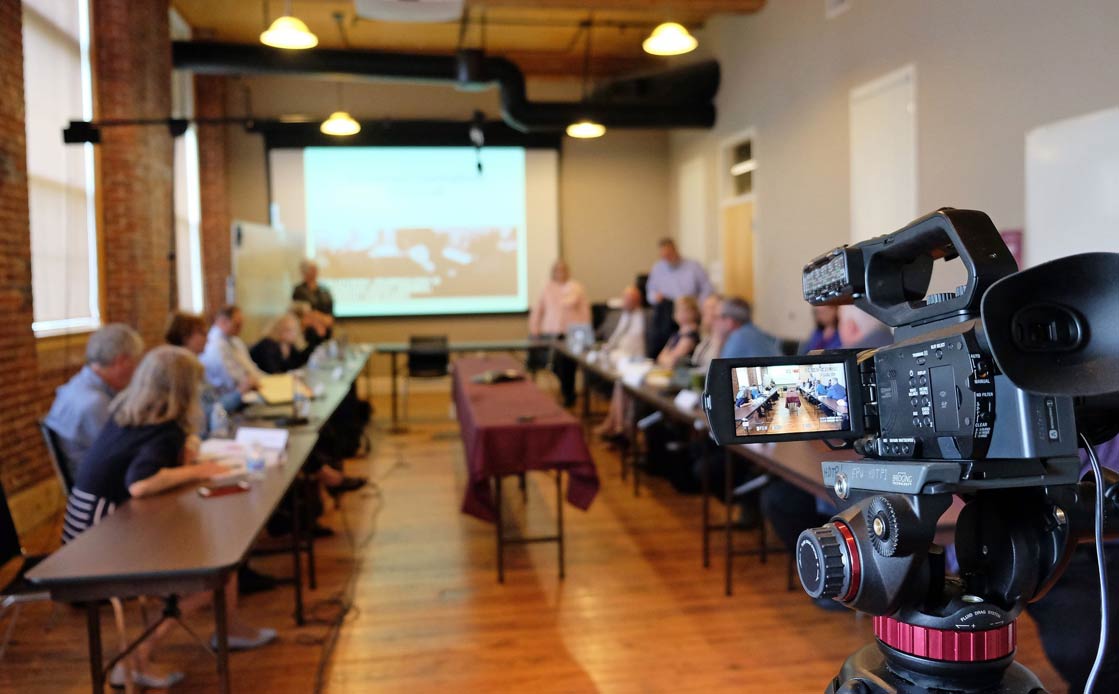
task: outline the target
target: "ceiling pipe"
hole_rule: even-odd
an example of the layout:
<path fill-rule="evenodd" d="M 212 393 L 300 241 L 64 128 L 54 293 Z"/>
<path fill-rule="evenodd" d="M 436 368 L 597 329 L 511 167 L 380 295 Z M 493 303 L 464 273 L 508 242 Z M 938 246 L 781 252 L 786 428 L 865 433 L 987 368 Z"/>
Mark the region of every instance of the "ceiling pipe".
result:
<path fill-rule="evenodd" d="M 174 41 L 172 58 L 175 68 L 208 74 L 279 74 L 335 78 L 344 77 L 453 84 L 468 90 L 498 84 L 504 121 L 522 132 L 557 131 L 578 120 L 590 118 L 612 128 L 711 128 L 715 122 L 714 97 L 719 87 L 719 66 L 713 60 L 662 73 L 607 83 L 586 102 L 531 102 L 527 97 L 524 74 L 516 64 L 504 58 L 486 56 L 478 50 L 463 50 L 454 55 L 432 55 L 326 49 L 291 52 L 256 45 L 193 41 Z"/>

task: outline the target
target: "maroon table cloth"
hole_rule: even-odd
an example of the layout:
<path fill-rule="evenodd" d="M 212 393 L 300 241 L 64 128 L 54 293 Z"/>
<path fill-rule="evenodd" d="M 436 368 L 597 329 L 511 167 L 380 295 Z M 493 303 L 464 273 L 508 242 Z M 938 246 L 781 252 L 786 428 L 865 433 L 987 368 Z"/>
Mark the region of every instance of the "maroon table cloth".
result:
<path fill-rule="evenodd" d="M 524 364 L 506 356 L 458 359 L 454 363 L 453 395 L 463 438 L 469 478 L 462 507 L 464 513 L 491 522 L 497 518 L 490 478 L 521 473 L 530 470 L 563 470 L 568 473 L 567 501 L 583 511 L 588 508 L 599 490 L 600 482 L 578 420 L 529 380 L 489 384 L 474 383 L 471 378 L 484 371 L 512 369 L 524 372 Z"/>

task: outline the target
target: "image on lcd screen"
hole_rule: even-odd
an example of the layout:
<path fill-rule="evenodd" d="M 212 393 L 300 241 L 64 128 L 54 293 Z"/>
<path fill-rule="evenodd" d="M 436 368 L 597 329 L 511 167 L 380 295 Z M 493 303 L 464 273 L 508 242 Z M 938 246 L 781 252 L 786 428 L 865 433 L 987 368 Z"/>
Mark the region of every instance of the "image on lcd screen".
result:
<path fill-rule="evenodd" d="M 737 437 L 840 431 L 850 431 L 847 386 L 844 363 L 830 363 L 732 368 L 732 386 L 734 393 L 734 407 L 735 433 Z"/>

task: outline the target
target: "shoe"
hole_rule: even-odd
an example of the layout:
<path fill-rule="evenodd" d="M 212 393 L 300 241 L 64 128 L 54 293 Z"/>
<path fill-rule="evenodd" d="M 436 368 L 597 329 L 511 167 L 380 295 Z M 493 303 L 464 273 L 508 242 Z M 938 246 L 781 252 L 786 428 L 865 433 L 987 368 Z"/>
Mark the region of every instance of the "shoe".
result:
<path fill-rule="evenodd" d="M 167 689 L 182 681 L 185 676 L 182 672 L 174 671 L 163 677 L 154 676 L 134 669 L 131 673 L 133 683 L 140 689 Z M 123 664 L 117 664 L 109 675 L 109 685 L 115 689 L 124 689 L 126 685 L 126 674 Z"/>
<path fill-rule="evenodd" d="M 276 630 L 269 628 L 259 628 L 255 637 L 242 637 L 228 636 L 227 641 L 229 650 L 236 651 L 252 650 L 268 644 L 277 638 L 277 634 Z M 211 648 L 216 651 L 218 647 L 216 633 L 210 640 Z"/>
<path fill-rule="evenodd" d="M 272 576 L 255 571 L 246 564 L 238 570 L 238 592 L 242 595 L 248 595 L 274 589 L 277 585 L 277 580 Z"/>
<path fill-rule="evenodd" d="M 363 487 L 367 484 L 367 479 L 363 477 L 356 477 L 344 476 L 342 482 L 337 485 L 326 487 L 326 491 L 332 496 L 339 496 L 342 494 L 357 490 Z"/>

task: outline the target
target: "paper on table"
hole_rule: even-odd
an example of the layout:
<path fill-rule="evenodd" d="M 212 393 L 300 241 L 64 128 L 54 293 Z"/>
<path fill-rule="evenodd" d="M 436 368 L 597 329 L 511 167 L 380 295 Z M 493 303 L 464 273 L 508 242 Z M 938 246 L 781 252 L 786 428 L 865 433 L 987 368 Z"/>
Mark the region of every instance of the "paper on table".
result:
<path fill-rule="evenodd" d="M 258 388 L 259 395 L 264 402 L 271 405 L 291 403 L 294 396 L 295 380 L 293 374 L 289 373 L 266 375 L 261 377 Z M 313 391 L 304 385 L 302 389 L 303 394 L 310 398 L 314 396 Z"/>
<path fill-rule="evenodd" d="M 621 376 L 623 382 L 632 387 L 639 387 L 644 380 L 646 375 L 652 368 L 652 362 L 639 362 L 637 363 L 625 364 L 620 366 Z"/>
<path fill-rule="evenodd" d="M 282 428 L 240 427 L 237 431 L 235 442 L 247 448 L 255 443 L 267 451 L 281 451 L 286 447 L 289 431 Z"/>

